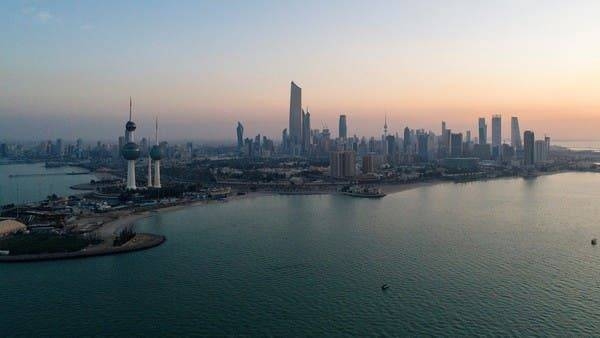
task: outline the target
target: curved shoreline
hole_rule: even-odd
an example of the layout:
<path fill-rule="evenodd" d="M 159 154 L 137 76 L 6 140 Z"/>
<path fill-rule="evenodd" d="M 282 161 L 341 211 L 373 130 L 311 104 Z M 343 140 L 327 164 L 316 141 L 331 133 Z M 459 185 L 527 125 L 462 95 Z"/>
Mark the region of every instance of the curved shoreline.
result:
<path fill-rule="evenodd" d="M 73 252 L 54 253 L 7 256 L 0 256 L 0 263 L 9 263 L 30 262 L 56 260 L 83 258 L 120 254 L 144 250 L 156 247 L 164 243 L 167 240 L 165 236 L 146 233 L 138 233 L 133 239 L 121 246 L 117 247 L 111 247 L 100 245 L 87 248 L 79 251 Z"/>

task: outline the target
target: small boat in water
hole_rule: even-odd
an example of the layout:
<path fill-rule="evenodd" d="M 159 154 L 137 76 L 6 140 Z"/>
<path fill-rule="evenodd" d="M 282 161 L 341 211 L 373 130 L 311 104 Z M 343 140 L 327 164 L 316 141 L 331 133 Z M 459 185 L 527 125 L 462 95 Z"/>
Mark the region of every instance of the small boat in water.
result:
<path fill-rule="evenodd" d="M 343 194 L 349 196 L 355 197 L 372 198 L 381 198 L 386 196 L 387 195 L 380 190 L 381 189 L 375 188 L 355 186 L 352 186 L 347 189 L 342 191 Z"/>
<path fill-rule="evenodd" d="M 386 290 L 390 287 L 389 286 L 388 284 L 384 284 L 381 286 L 381 290 Z"/>

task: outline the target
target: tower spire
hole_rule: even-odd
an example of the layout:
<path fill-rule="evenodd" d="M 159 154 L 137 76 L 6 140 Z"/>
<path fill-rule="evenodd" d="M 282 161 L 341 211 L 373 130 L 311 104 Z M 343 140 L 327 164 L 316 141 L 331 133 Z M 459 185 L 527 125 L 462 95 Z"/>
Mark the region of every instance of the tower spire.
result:
<path fill-rule="evenodd" d="M 132 121 L 132 99 L 130 95 L 130 102 L 129 117 L 129 121 Z"/>
<path fill-rule="evenodd" d="M 158 142 L 158 116 L 156 116 L 155 119 L 155 141 L 156 145 L 160 144 Z"/>
<path fill-rule="evenodd" d="M 387 113 L 385 113 L 384 128 L 384 134 L 387 135 L 388 126 L 387 123 Z"/>

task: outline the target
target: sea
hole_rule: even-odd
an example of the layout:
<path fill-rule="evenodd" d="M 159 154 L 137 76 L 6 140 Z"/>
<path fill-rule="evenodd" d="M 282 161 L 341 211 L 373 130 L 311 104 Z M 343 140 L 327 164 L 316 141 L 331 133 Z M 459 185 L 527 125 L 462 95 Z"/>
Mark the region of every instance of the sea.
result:
<path fill-rule="evenodd" d="M 551 144 L 560 146 L 576 151 L 589 151 L 600 152 L 600 141 L 564 141 L 558 140 L 560 141 L 552 141 Z"/>
<path fill-rule="evenodd" d="M 86 173 L 87 170 L 77 167 L 70 167 L 46 168 L 44 163 L 35 163 L 33 164 L 6 164 L 0 165 L 0 205 L 4 205 L 12 203 L 23 203 L 40 201 L 44 199 L 49 195 L 56 194 L 59 196 L 67 196 L 73 194 L 81 193 L 81 191 L 77 191 L 70 189 L 71 186 L 83 183 L 88 183 L 92 180 L 98 179 L 94 174 L 72 175 L 67 175 L 70 173 Z"/>
<path fill-rule="evenodd" d="M 529 179 L 515 178 L 463 183 L 442 183 L 390 194 L 381 199 L 363 199 L 340 195 L 257 196 L 157 213 L 136 223 L 136 230 L 166 235 L 166 244 L 150 250 L 120 255 L 73 260 L 0 265 L 0 336 L 55 337 L 90 336 L 374 336 L 469 336 L 478 335 L 593 336 L 600 331 L 600 247 L 590 245 L 591 238 L 600 237 L 600 173 L 562 173 Z"/>

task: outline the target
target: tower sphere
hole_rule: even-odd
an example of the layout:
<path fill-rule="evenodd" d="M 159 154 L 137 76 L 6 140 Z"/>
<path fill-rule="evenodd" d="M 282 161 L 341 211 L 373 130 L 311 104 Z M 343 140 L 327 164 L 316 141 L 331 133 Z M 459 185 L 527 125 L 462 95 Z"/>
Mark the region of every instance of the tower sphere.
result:
<path fill-rule="evenodd" d="M 161 160 L 163 157 L 162 151 L 160 146 L 156 145 L 155 145 L 151 148 L 150 153 L 150 155 L 153 160 Z"/>
<path fill-rule="evenodd" d="M 129 132 L 135 131 L 136 129 L 136 124 L 132 121 L 128 121 L 126 124 L 126 130 Z"/>
<path fill-rule="evenodd" d="M 140 154 L 140 149 L 138 145 L 136 143 L 132 142 L 127 142 L 123 147 L 121 151 L 121 152 L 123 156 L 126 160 L 135 160 L 139 158 Z"/>

